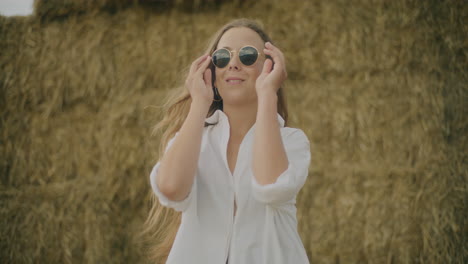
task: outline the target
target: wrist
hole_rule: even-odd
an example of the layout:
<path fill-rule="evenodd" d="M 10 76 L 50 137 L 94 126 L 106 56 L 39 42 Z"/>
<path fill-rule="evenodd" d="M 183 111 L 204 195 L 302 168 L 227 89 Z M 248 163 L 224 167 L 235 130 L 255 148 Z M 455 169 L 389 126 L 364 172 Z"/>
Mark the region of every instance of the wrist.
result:
<path fill-rule="evenodd" d="M 205 115 L 207 114 L 209 109 L 211 105 L 211 102 L 209 102 L 201 100 L 192 100 L 190 107 L 190 110 L 194 110 L 194 111 L 203 113 Z"/>
<path fill-rule="evenodd" d="M 259 105 L 264 104 L 272 104 L 276 105 L 278 98 L 276 91 L 270 90 L 266 90 L 268 91 L 264 91 L 261 93 L 257 93 L 258 103 Z"/>

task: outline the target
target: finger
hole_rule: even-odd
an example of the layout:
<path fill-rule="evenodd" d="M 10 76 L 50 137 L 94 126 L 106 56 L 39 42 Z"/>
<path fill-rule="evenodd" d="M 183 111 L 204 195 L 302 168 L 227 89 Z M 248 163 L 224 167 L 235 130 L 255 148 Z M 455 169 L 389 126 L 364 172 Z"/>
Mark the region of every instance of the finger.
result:
<path fill-rule="evenodd" d="M 275 65 L 273 71 L 277 72 L 279 71 L 283 71 L 283 74 L 287 76 L 285 61 L 284 55 L 283 54 L 279 49 L 269 42 L 268 42 L 264 45 L 267 47 L 263 50 L 265 54 L 271 56 L 275 63 Z"/>
<path fill-rule="evenodd" d="M 285 59 L 284 61 L 284 56 L 280 49 L 275 46 L 269 42 L 266 42 L 264 52 L 268 55 L 269 55 L 274 59 L 275 63 L 279 62 L 280 60 L 284 65 Z"/>
<path fill-rule="evenodd" d="M 275 52 L 281 53 L 282 54 L 281 50 L 277 47 L 275 46 L 270 42 L 266 42 L 265 44 L 265 48 L 269 50 L 271 50 Z"/>
<path fill-rule="evenodd" d="M 192 63 L 190 68 L 189 73 L 190 74 L 196 71 L 198 68 L 200 64 L 201 63 L 205 60 L 208 55 L 209 54 L 206 54 L 198 58 Z"/>
<path fill-rule="evenodd" d="M 264 49 L 264 50 L 265 55 L 269 55 L 273 60 L 275 64 L 276 63 L 285 64 L 285 61 L 283 55 L 277 52 L 272 50 Z"/>
<path fill-rule="evenodd" d="M 267 74 L 271 72 L 273 64 L 273 61 L 270 59 L 266 59 L 263 66 L 262 73 L 260 74 Z"/>
<path fill-rule="evenodd" d="M 203 77 L 206 87 L 208 87 L 210 89 L 212 89 L 212 77 L 211 68 L 210 70 L 209 68 L 204 71 L 204 79 Z"/>
<path fill-rule="evenodd" d="M 196 74 L 202 74 L 208 67 L 211 62 L 211 57 L 209 56 L 207 56 L 203 62 L 201 62 L 196 72 L 198 73 Z"/>
<path fill-rule="evenodd" d="M 285 69 L 284 63 L 279 56 L 271 51 L 265 50 L 265 54 L 271 56 L 272 59 L 274 63 L 274 66 L 272 70 L 270 70 L 276 72 L 281 71 Z M 271 59 L 266 59 L 269 60 Z"/>

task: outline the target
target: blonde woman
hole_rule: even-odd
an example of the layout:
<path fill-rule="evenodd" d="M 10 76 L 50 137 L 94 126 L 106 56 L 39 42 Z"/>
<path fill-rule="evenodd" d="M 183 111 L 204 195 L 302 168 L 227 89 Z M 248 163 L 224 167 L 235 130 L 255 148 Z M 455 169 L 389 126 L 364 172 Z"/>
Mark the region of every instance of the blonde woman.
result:
<path fill-rule="evenodd" d="M 208 52 L 192 63 L 185 83 L 184 92 L 170 106 L 160 126 L 167 126 L 163 136 L 164 148 L 161 159 L 154 167 L 150 175 L 151 186 L 161 205 L 181 212 L 181 221 L 176 221 L 174 215 L 165 213 L 160 205 L 155 204 L 148 223 L 164 231 L 173 228 L 177 232 L 166 232 L 166 238 L 155 249 L 157 254 L 164 254 L 161 250 L 171 248 L 166 263 L 234 264 L 245 263 L 292 263 L 296 264 L 309 262 L 297 230 L 296 208 L 295 203 L 296 196 L 307 178 L 310 159 L 309 141 L 304 133 L 298 129 L 286 127 L 287 111 L 282 86 L 287 76 L 284 56 L 260 27 L 253 21 L 242 19 L 227 24 L 215 35 Z"/>

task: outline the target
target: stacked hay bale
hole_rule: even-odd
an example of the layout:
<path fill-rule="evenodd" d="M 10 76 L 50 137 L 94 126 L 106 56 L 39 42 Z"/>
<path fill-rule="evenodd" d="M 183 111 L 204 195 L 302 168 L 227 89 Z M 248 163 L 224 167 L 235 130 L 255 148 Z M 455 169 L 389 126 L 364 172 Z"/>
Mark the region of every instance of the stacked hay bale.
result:
<path fill-rule="evenodd" d="M 259 19 L 286 55 L 289 79 L 286 87 L 292 125 L 303 129 L 311 140 L 312 160 L 309 178 L 298 197 L 299 230 L 312 263 L 466 263 L 468 259 L 467 154 L 467 114 L 466 5 L 461 1 L 339 1 L 235 1 L 223 3 L 219 1 L 97 1 L 93 2 L 69 1 L 36 1 L 35 15 L 31 17 L 0 18 L 0 109 L 1 113 L 0 162 L 0 258 L 3 263 L 142 263 L 144 258 L 136 236 L 148 212 L 150 192 L 148 174 L 157 157 L 158 138 L 150 137 L 152 127 L 161 117 L 159 108 L 168 92 L 182 82 L 180 72 L 202 53 L 209 37 L 223 24 L 234 18 L 246 17 Z"/>

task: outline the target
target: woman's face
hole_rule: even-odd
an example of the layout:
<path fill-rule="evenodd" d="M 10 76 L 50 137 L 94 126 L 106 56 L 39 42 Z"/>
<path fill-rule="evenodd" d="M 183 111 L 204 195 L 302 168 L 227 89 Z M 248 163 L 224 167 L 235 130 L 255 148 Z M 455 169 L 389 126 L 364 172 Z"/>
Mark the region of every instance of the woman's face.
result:
<path fill-rule="evenodd" d="M 260 55 L 256 62 L 252 66 L 247 66 L 241 63 L 238 56 L 238 50 L 247 45 L 255 47 L 261 55 L 263 53 L 264 43 L 260 36 L 254 31 L 252 29 L 244 27 L 239 27 L 235 28 L 232 28 L 225 32 L 219 41 L 217 48 L 226 48 L 233 51 L 231 60 L 227 66 L 222 69 L 215 67 L 215 75 L 216 73 L 215 84 L 219 93 L 223 99 L 223 104 L 226 105 L 256 104 L 257 98 L 255 87 L 256 80 L 262 71 L 264 60 L 264 56 Z"/>

